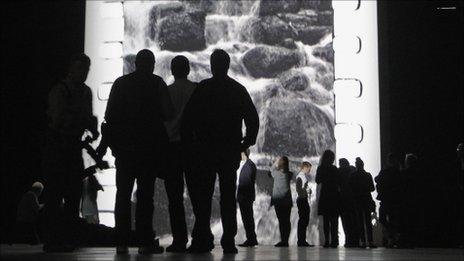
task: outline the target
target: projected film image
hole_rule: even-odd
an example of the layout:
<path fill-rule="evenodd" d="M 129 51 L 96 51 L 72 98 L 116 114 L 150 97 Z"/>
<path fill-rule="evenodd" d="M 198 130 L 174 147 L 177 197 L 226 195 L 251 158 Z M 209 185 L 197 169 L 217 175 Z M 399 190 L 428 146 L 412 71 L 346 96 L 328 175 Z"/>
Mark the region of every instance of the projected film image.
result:
<path fill-rule="evenodd" d="M 173 82 L 170 67 L 171 59 L 180 53 L 190 60 L 191 72 L 188 79 L 197 82 L 210 77 L 209 55 L 217 48 L 225 49 L 231 57 L 229 76 L 235 79 L 247 88 L 257 109 L 260 119 L 260 128 L 256 145 L 251 148 L 251 158 L 259 169 L 256 182 L 257 194 L 254 209 L 257 236 L 260 244 L 273 244 L 279 241 L 278 222 L 273 209 L 269 208 L 272 181 L 267 175 L 270 166 L 277 156 L 288 156 L 291 162 L 291 170 L 296 174 L 299 165 L 303 159 L 313 164 L 311 186 L 313 192 L 311 198 L 311 217 L 308 241 L 313 244 L 319 244 L 322 228 L 318 222 L 316 201 L 317 191 L 314 177 L 320 154 L 327 149 L 335 150 L 334 127 L 334 103 L 333 86 L 334 74 L 332 41 L 333 17 L 331 1 L 250 1 L 223 1 L 203 0 L 199 1 L 165 1 L 143 2 L 127 1 L 123 3 L 124 17 L 124 39 L 123 44 L 124 74 L 133 72 L 136 52 L 145 48 L 152 50 L 156 56 L 155 74 L 160 75 L 169 84 Z M 169 239 L 170 229 L 166 194 L 162 182 L 157 180 L 155 200 L 155 230 L 161 241 Z M 219 188 L 215 189 L 211 225 L 217 241 L 222 233 L 219 205 Z M 295 245 L 298 216 L 297 208 L 293 207 L 291 216 L 292 228 L 290 243 Z M 194 219 L 187 191 L 185 194 L 186 216 L 190 232 Z M 245 234 L 238 210 L 238 232 L 236 242 L 245 241 Z M 292 195 L 296 198 L 295 188 L 292 184 Z"/>

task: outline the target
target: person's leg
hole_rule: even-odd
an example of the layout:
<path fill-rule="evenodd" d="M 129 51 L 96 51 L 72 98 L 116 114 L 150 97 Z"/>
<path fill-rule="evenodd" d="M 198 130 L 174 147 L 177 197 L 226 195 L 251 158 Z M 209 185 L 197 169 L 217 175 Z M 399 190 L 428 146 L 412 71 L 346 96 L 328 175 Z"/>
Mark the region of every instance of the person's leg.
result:
<path fill-rule="evenodd" d="M 183 201 L 184 184 L 183 173 L 180 156 L 180 148 L 178 144 L 172 143 L 171 142 L 169 150 L 169 172 L 166 177 L 165 182 L 165 186 L 168 199 L 171 230 L 173 237 L 172 245 L 185 246 L 188 241 L 187 234 L 187 230 L 185 218 L 185 213 Z"/>
<path fill-rule="evenodd" d="M 131 197 L 135 178 L 129 164 L 128 159 L 116 158 L 116 193 L 115 208 L 114 213 L 115 219 L 116 241 L 118 246 L 124 247 L 129 245 L 129 241 L 131 229 Z"/>
<path fill-rule="evenodd" d="M 153 218 L 153 214 L 154 208 L 153 201 L 155 182 L 156 179 L 153 172 L 152 174 L 148 169 L 144 169 L 142 174 L 137 176 L 137 190 L 136 194 L 137 198 L 136 209 L 136 232 L 139 244 L 139 245 L 143 247 L 148 246 L 152 246 L 154 243 Z"/>
<path fill-rule="evenodd" d="M 339 242 L 338 237 L 338 220 L 339 216 L 337 215 L 332 215 L 330 218 L 330 222 L 331 240 L 331 246 L 333 247 L 338 246 Z"/>
<path fill-rule="evenodd" d="M 359 236 L 361 242 L 361 246 L 366 246 L 365 226 L 365 222 L 366 223 L 364 210 L 360 209 L 359 208 L 358 213 Z"/>
<path fill-rule="evenodd" d="M 65 238 L 66 243 L 69 243 L 74 245 L 78 243 L 76 240 L 78 238 L 79 228 L 79 224 L 80 202 L 82 194 L 82 180 L 79 175 L 79 173 L 71 173 L 72 176 L 68 177 L 68 181 L 65 186 L 64 195 L 64 206 L 65 224 L 66 228 L 64 232 L 66 239 Z"/>
<path fill-rule="evenodd" d="M 247 240 L 247 242 L 251 243 L 255 243 L 257 242 L 255 230 L 255 226 L 253 212 L 253 202 L 251 201 L 246 201 L 242 202 L 239 202 L 240 212 L 241 212 L 242 220 L 246 234 Z"/>
<path fill-rule="evenodd" d="M 330 219 L 328 215 L 326 214 L 324 215 L 323 216 L 323 228 L 325 243 L 324 242 L 324 247 L 328 247 L 330 243 Z"/>
<path fill-rule="evenodd" d="M 229 168 L 227 169 L 219 170 L 220 199 L 221 218 L 223 229 L 223 235 L 221 241 L 222 248 L 235 247 L 235 241 L 234 239 L 237 232 L 236 207 L 236 170 Z"/>
<path fill-rule="evenodd" d="M 284 210 L 284 218 L 283 223 L 284 233 L 283 240 L 284 242 L 288 242 L 290 234 L 291 228 L 291 224 L 290 220 L 291 214 L 291 210 L 292 206 L 285 206 Z"/>
<path fill-rule="evenodd" d="M 299 216 L 298 225 L 298 243 L 305 243 L 306 241 L 306 233 L 307 227 L 309 223 L 309 206 L 308 202 L 306 198 L 298 198 L 297 201 L 298 212 Z"/>
<path fill-rule="evenodd" d="M 45 245 L 62 244 L 64 240 L 62 230 L 64 226 L 64 220 L 61 211 L 62 198 L 63 198 L 60 179 L 59 177 L 62 173 L 47 173 L 45 184 L 44 199 L 44 208 L 43 212 L 44 220 L 44 236 L 43 240 Z"/>
<path fill-rule="evenodd" d="M 279 229 L 281 240 L 276 246 L 283 246 L 288 245 L 288 239 L 286 229 L 286 207 L 278 205 L 274 205 L 274 207 L 279 224 Z"/>
<path fill-rule="evenodd" d="M 373 246 L 373 230 L 371 217 L 371 213 L 369 210 L 365 210 L 364 213 L 365 227 L 366 225 L 367 240 L 370 246 Z"/>

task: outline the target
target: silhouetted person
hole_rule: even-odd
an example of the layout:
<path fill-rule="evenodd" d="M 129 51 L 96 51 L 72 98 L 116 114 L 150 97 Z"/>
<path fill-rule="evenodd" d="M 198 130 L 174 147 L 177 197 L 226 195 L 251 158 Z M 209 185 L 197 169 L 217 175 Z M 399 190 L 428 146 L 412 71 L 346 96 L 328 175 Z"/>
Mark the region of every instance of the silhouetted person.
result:
<path fill-rule="evenodd" d="M 241 159 L 240 165 L 237 171 L 238 176 L 237 183 L 237 200 L 240 209 L 242 220 L 246 234 L 247 239 L 244 243 L 239 245 L 243 247 L 252 247 L 258 245 L 255 230 L 255 226 L 253 212 L 253 203 L 255 199 L 255 192 L 256 168 L 255 164 L 249 158 L 250 151 L 248 149 L 241 153 Z"/>
<path fill-rule="evenodd" d="M 48 119 L 48 129 L 46 135 L 46 142 L 44 147 L 43 168 L 45 175 L 45 185 L 46 189 L 44 193 L 45 237 L 44 251 L 70 251 L 74 249 L 79 219 L 79 206 L 82 190 L 82 174 L 84 170 L 81 139 L 87 129 L 92 135 L 92 139 L 96 139 L 99 135 L 97 128 L 97 120 L 93 114 L 92 101 L 92 93 L 90 89 L 85 83 L 90 66 L 90 58 L 84 54 L 78 54 L 71 59 L 66 77 L 53 87 L 49 94 L 47 115 Z M 62 208 L 63 198 L 65 203 Z"/>
<path fill-rule="evenodd" d="M 405 158 L 404 169 L 400 173 L 400 189 L 399 193 L 401 198 L 400 202 L 399 217 L 398 241 L 397 244 L 398 248 L 413 248 L 415 239 L 415 231 L 414 216 L 417 215 L 417 206 L 418 190 L 417 186 L 420 176 L 419 177 L 418 158 L 413 154 L 407 154 Z"/>
<path fill-rule="evenodd" d="M 290 182 L 292 178 L 293 173 L 289 171 L 289 164 L 287 156 L 283 156 L 278 158 L 271 168 L 270 176 L 273 180 L 273 184 L 271 200 L 271 206 L 275 206 L 274 207 L 279 224 L 279 229 L 280 233 L 281 241 L 274 246 L 278 247 L 288 247 L 288 241 L 290 233 L 291 227 L 290 217 L 291 213 L 292 205 L 292 199 L 290 187 Z"/>
<path fill-rule="evenodd" d="M 310 188 L 308 188 L 309 184 L 309 174 L 311 170 L 312 165 L 308 162 L 304 161 L 301 165 L 300 170 L 296 177 L 296 181 L 297 203 L 299 219 L 298 222 L 298 235 L 297 245 L 303 247 L 308 247 L 310 246 L 306 240 L 307 227 L 309 223 L 310 215 L 310 208 L 309 201 L 311 193 L 312 193 Z"/>
<path fill-rule="evenodd" d="M 361 158 L 357 157 L 355 162 L 356 170 L 351 177 L 351 187 L 352 187 L 356 203 L 356 209 L 358 220 L 358 235 L 361 242 L 360 247 L 363 248 L 367 247 L 366 241 L 371 249 L 377 247 L 373 244 L 372 221 L 372 213 L 375 212 L 375 203 L 372 197 L 371 192 L 375 191 L 373 180 L 371 174 L 364 170 L 364 163 Z M 366 233 L 367 235 L 367 241 L 366 238 Z"/>
<path fill-rule="evenodd" d="M 325 243 L 323 247 L 330 247 L 337 248 L 339 243 L 338 236 L 338 219 L 340 211 L 340 179 L 338 174 L 338 170 L 333 164 L 336 155 L 330 150 L 326 150 L 322 156 L 316 174 L 316 183 L 321 185 L 318 207 L 318 214 L 323 216 L 323 222 Z"/>
<path fill-rule="evenodd" d="M 187 171 L 184 153 L 182 148 L 180 130 L 183 111 L 195 88 L 196 84 L 188 80 L 187 77 L 190 71 L 189 60 L 184 56 L 175 56 L 171 62 L 171 71 L 175 79 L 174 83 L 168 86 L 169 93 L 174 107 L 174 118 L 170 121 L 165 123 L 169 138 L 168 154 L 169 160 L 169 165 L 165 179 L 165 185 L 169 203 L 169 210 L 171 229 L 173 237 L 172 245 L 166 248 L 166 252 L 185 252 L 188 239 L 183 197 L 184 191 L 184 172 Z"/>
<path fill-rule="evenodd" d="M 217 172 L 219 178 L 221 197 L 220 202 L 223 233 L 221 244 L 225 253 L 237 253 L 234 239 L 237 231 L 236 208 L 236 171 L 239 167 L 240 157 L 240 152 L 255 144 L 259 126 L 259 121 L 256 109 L 245 87 L 227 75 L 231 57 L 223 50 L 215 50 L 211 56 L 211 69 L 213 77 L 200 82 L 189 102 L 184 112 L 182 127 L 182 138 L 184 143 L 188 144 L 190 151 L 190 160 L 195 163 L 195 172 L 187 176 L 187 183 L 195 216 L 195 226 L 192 235 L 193 241 L 188 251 L 195 252 L 208 252 L 214 247 L 212 235 L 210 229 L 211 201 Z M 242 121 L 244 121 L 246 128 L 245 138 L 242 134 Z"/>
<path fill-rule="evenodd" d="M 375 179 L 377 192 L 377 198 L 380 202 L 379 213 L 379 221 L 383 227 L 384 236 L 386 239 L 386 247 L 392 248 L 396 244 L 399 213 L 399 207 L 401 202 L 400 191 L 400 164 L 395 154 L 389 154 L 387 160 L 387 166 L 381 170 Z"/>
<path fill-rule="evenodd" d="M 164 164 L 162 157 L 168 142 L 168 136 L 163 122 L 172 118 L 172 104 L 166 84 L 161 77 L 153 74 L 155 58 L 152 52 L 145 49 L 137 53 L 135 63 L 136 68 L 134 72 L 118 78 L 113 84 L 107 106 L 105 117 L 111 136 L 109 144 L 116 159 L 116 181 L 115 226 L 117 234 L 117 254 L 127 253 L 131 228 L 131 195 L 135 179 L 137 180 L 136 232 L 139 248 L 139 253 L 144 254 L 158 253 L 163 252 L 163 247 L 155 246 L 153 226 L 153 200 L 156 175 L 163 171 L 160 166 Z"/>
<path fill-rule="evenodd" d="M 359 247 L 358 228 L 358 222 L 354 194 L 351 186 L 350 181 L 352 174 L 356 171 L 355 167 L 350 165 L 348 160 L 345 158 L 340 158 L 339 161 L 339 168 L 340 184 L 341 206 L 341 218 L 346 240 L 345 241 L 345 247 L 349 248 L 352 247 Z"/>
<path fill-rule="evenodd" d="M 43 204 L 40 204 L 38 199 L 42 193 L 44 187 L 42 183 L 38 182 L 34 182 L 30 190 L 25 193 L 22 197 L 18 205 L 17 212 L 17 223 L 16 221 L 17 229 L 17 235 L 22 243 L 37 244 L 40 242 L 38 231 L 39 225 L 39 211 L 43 208 Z"/>
<path fill-rule="evenodd" d="M 88 223 L 93 224 L 100 224 L 99 220 L 98 209 L 97 201 L 98 191 L 103 191 L 103 188 L 97 179 L 93 174 L 83 180 L 83 190 L 81 204 L 81 212 L 82 216 Z"/>

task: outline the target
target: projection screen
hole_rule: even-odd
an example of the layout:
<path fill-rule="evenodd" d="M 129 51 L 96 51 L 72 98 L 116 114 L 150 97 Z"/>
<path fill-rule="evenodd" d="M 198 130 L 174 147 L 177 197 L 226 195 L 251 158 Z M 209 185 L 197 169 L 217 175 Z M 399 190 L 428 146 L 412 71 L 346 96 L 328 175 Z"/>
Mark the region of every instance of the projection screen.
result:
<path fill-rule="evenodd" d="M 112 84 L 117 77 L 133 71 L 135 54 L 145 48 L 152 50 L 156 56 L 155 74 L 159 75 L 169 84 L 174 81 L 170 71 L 170 62 L 175 55 L 182 54 L 190 60 L 191 72 L 188 79 L 196 82 L 210 77 L 209 56 L 215 48 L 225 49 L 231 56 L 230 76 L 244 85 L 250 94 L 258 111 L 261 123 L 257 143 L 251 150 L 251 158 L 256 164 L 259 170 L 256 184 L 257 196 L 254 206 L 256 231 L 260 244 L 273 244 L 278 241 L 277 222 L 274 211 L 269 209 L 271 181 L 266 174 L 272 161 L 279 156 L 288 156 L 291 162 L 291 171 L 297 172 L 299 163 L 304 160 L 313 164 L 311 184 L 311 219 L 308 231 L 308 241 L 318 245 L 322 239 L 322 221 L 316 216 L 318 191 L 314 178 L 320 155 L 327 149 L 335 150 L 337 158 L 346 158 L 353 164 L 355 157 L 361 157 L 365 162 L 365 168 L 375 176 L 380 171 L 380 147 L 377 34 L 377 1 L 355 1 L 254 0 L 236 1 L 199 0 L 195 1 L 87 1 L 86 10 L 85 53 L 90 56 L 92 63 L 87 82 L 94 94 L 94 112 L 102 123 L 108 97 Z M 115 168 L 100 172 L 96 175 L 106 190 L 98 195 L 99 216 L 102 223 L 109 226 L 114 226 Z M 170 232 L 166 194 L 162 180 L 158 180 L 156 185 L 154 226 L 160 241 L 170 242 Z M 211 225 L 217 241 L 222 232 L 218 202 L 220 193 L 216 187 Z M 293 207 L 291 216 L 292 228 L 290 243 L 296 244 L 297 207 Z M 192 227 L 194 219 L 187 191 L 184 195 L 189 231 Z M 245 240 L 245 234 L 238 210 L 238 227 L 237 243 Z M 113 164 L 114 160 L 109 152 L 105 158 Z M 293 199 L 297 194 L 292 183 Z M 86 157 L 87 165 L 92 161 Z"/>

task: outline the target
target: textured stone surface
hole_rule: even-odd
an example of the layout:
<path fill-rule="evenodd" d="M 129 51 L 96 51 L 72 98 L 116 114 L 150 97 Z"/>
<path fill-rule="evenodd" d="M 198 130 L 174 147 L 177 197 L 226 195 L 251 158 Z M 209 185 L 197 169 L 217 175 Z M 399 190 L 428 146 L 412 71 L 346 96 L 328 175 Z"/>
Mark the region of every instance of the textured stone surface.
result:
<path fill-rule="evenodd" d="M 317 47 L 313 50 L 312 54 L 315 56 L 325 60 L 332 63 L 333 65 L 334 61 L 334 53 L 333 46 L 332 42 L 322 47 Z"/>
<path fill-rule="evenodd" d="M 289 69 L 297 66 L 304 62 L 304 58 L 302 54 L 295 50 L 290 50 L 286 48 L 281 47 L 263 46 L 258 46 L 246 52 L 243 57 L 243 62 L 248 71 L 253 77 L 258 78 L 264 77 L 265 78 L 269 78 L 278 76 L 281 73 Z"/>
<path fill-rule="evenodd" d="M 309 87 L 310 82 L 308 76 L 302 72 L 294 70 L 290 70 L 282 75 L 279 79 L 280 82 L 282 86 L 285 90 L 292 91 L 302 91 Z"/>
<path fill-rule="evenodd" d="M 260 43 L 271 45 L 282 43 L 285 39 L 290 38 L 295 38 L 296 34 L 295 30 L 287 23 L 283 21 L 283 20 L 276 16 L 265 16 L 263 17 L 253 17 L 248 20 L 242 28 L 241 35 L 242 39 L 249 42 Z"/>
<path fill-rule="evenodd" d="M 181 51 L 194 51 L 206 49 L 205 33 L 204 35 L 205 27 L 205 13 L 200 11 L 191 12 L 177 13 L 161 19 L 158 23 L 159 31 L 157 35 L 158 43 L 162 50 Z"/>
<path fill-rule="evenodd" d="M 124 75 L 132 72 L 135 71 L 135 61 L 136 55 L 132 54 L 128 54 L 123 57 L 123 73 Z"/>
<path fill-rule="evenodd" d="M 298 12 L 301 6 L 301 1 L 297 0 L 262 0 L 259 4 L 258 11 L 259 16 L 264 16 L 269 15 L 286 12 L 294 13 Z"/>
<path fill-rule="evenodd" d="M 161 19 L 168 16 L 181 12 L 184 10 L 184 6 L 182 3 L 178 2 L 172 2 L 170 3 L 165 3 L 153 6 L 154 7 L 150 10 L 149 17 L 149 22 L 150 28 L 149 33 L 149 37 L 153 40 L 155 39 L 157 30 L 157 22 Z"/>

